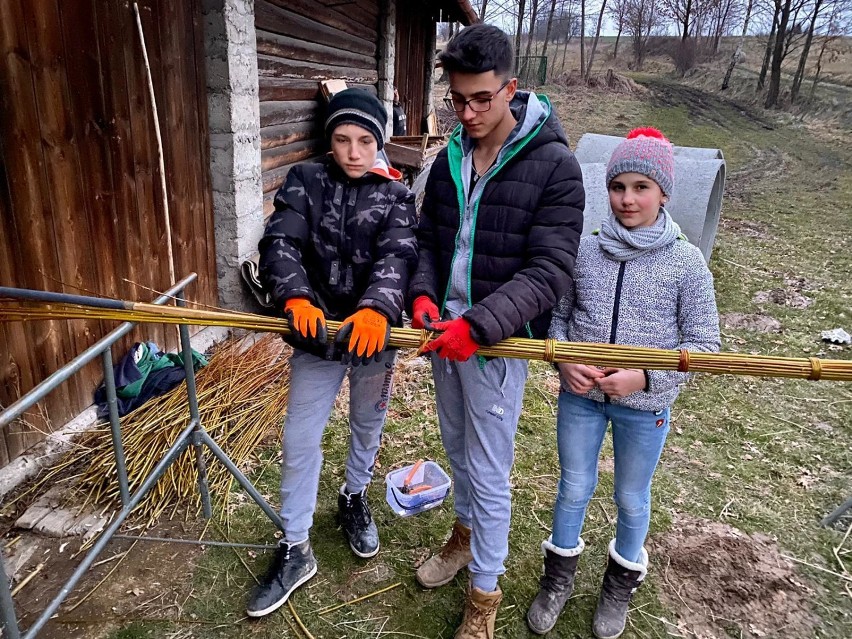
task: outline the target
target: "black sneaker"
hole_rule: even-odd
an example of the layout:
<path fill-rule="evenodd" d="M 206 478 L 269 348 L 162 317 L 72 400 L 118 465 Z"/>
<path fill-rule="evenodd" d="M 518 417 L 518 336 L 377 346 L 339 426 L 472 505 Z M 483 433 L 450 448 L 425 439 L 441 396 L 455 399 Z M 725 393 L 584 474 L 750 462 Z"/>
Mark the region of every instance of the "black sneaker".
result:
<path fill-rule="evenodd" d="M 274 611 L 284 604 L 294 590 L 315 575 L 317 571 L 317 565 L 308 539 L 298 544 L 281 543 L 276 551 L 275 557 L 266 575 L 252 593 L 247 608 L 247 614 L 251 617 L 262 617 Z"/>
<path fill-rule="evenodd" d="M 379 540 L 376 526 L 372 518 L 366 495 L 366 488 L 358 493 L 347 493 L 345 485 L 341 487 L 338 502 L 338 521 L 352 550 L 358 557 L 367 558 L 375 556 L 379 551 Z"/>

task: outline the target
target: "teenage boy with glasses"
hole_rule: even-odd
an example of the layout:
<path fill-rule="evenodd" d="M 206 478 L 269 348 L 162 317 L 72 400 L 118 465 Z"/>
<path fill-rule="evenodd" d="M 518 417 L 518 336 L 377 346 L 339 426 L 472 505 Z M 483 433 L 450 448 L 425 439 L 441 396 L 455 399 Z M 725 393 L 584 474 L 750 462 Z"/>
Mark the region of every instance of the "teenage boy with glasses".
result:
<path fill-rule="evenodd" d="M 584 193 L 580 168 L 547 97 L 517 90 L 517 79 L 511 76 L 513 53 L 509 38 L 497 27 L 480 24 L 463 29 L 439 56 L 451 79 L 447 100 L 461 122 L 435 160 L 427 182 L 418 233 L 420 261 L 408 293 L 413 302 L 412 326 L 442 332 L 424 348 L 431 353 L 440 430 L 454 478 L 456 522 L 446 546 L 416 570 L 418 582 L 429 589 L 448 583 L 467 565 L 471 578 L 462 622 L 455 639 L 483 639 L 493 637 L 496 612 L 502 598 L 497 577 L 504 572 L 511 506 L 509 477 L 514 455 L 514 440 L 527 374 L 526 360 L 470 358 L 481 344 L 488 346 L 511 336 L 544 338 L 547 332 L 553 307 L 569 286 L 583 223 Z"/>

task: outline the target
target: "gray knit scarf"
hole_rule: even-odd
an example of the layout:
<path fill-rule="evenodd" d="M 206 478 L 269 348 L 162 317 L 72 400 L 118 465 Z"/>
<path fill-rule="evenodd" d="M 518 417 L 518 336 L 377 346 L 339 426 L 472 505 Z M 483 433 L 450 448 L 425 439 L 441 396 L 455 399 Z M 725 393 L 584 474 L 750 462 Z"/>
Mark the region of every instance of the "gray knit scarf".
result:
<path fill-rule="evenodd" d="M 682 234 L 679 226 L 662 206 L 656 222 L 651 226 L 629 229 L 622 225 L 612 212 L 602 224 L 599 233 L 599 244 L 602 250 L 615 261 L 628 261 L 636 258 L 647 252 L 666 246 L 678 238 Z"/>

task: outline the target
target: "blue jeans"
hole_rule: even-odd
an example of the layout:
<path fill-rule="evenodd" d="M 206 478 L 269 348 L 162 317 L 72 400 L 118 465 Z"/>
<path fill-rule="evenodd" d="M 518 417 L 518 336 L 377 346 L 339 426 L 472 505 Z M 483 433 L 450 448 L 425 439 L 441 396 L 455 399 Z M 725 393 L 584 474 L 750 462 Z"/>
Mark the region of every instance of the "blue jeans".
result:
<path fill-rule="evenodd" d="M 572 549 L 578 545 L 587 506 L 593 495 L 598 481 L 598 461 L 608 422 L 612 422 L 615 473 L 614 500 L 618 509 L 615 551 L 630 562 L 638 562 L 650 523 L 650 485 L 669 430 L 670 409 L 655 413 L 592 400 L 567 392 L 560 392 L 557 422 L 557 440 L 561 471 L 553 523 L 553 543 L 559 548 Z"/>

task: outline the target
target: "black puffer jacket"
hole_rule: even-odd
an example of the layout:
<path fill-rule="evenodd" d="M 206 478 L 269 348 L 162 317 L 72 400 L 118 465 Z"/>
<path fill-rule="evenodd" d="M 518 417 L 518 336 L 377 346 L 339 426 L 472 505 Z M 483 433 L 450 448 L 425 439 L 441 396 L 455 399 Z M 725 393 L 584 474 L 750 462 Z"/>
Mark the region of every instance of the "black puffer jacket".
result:
<path fill-rule="evenodd" d="M 547 118 L 509 152 L 487 183 L 478 202 L 468 204 L 461 173 L 462 153 L 461 128 L 455 131 L 447 147 L 437 156 L 428 179 L 418 230 L 419 264 L 409 289 L 409 301 L 424 294 L 441 306 L 446 303 L 453 259 L 459 249 L 457 239 L 461 220 L 460 201 L 473 208 L 475 221 L 467 270 L 470 308 L 463 315 L 471 324 L 476 342 L 488 346 L 511 336 L 546 338 L 552 309 L 570 285 L 579 239 L 582 231 L 585 196 L 580 167 L 568 146 L 565 134 L 546 98 L 538 96 L 548 110 Z"/>
<path fill-rule="evenodd" d="M 272 294 L 276 307 L 281 313 L 287 299 L 304 296 L 323 311 L 327 319 L 342 320 L 360 308 L 371 308 L 384 314 L 391 324 L 399 324 L 404 302 L 404 294 L 417 260 L 417 242 L 414 234 L 416 218 L 413 195 L 405 186 L 385 176 L 370 172 L 356 180 L 349 179 L 332 160 L 322 163 L 307 163 L 293 167 L 275 197 L 275 210 L 268 222 L 259 246 L 261 279 Z"/>

